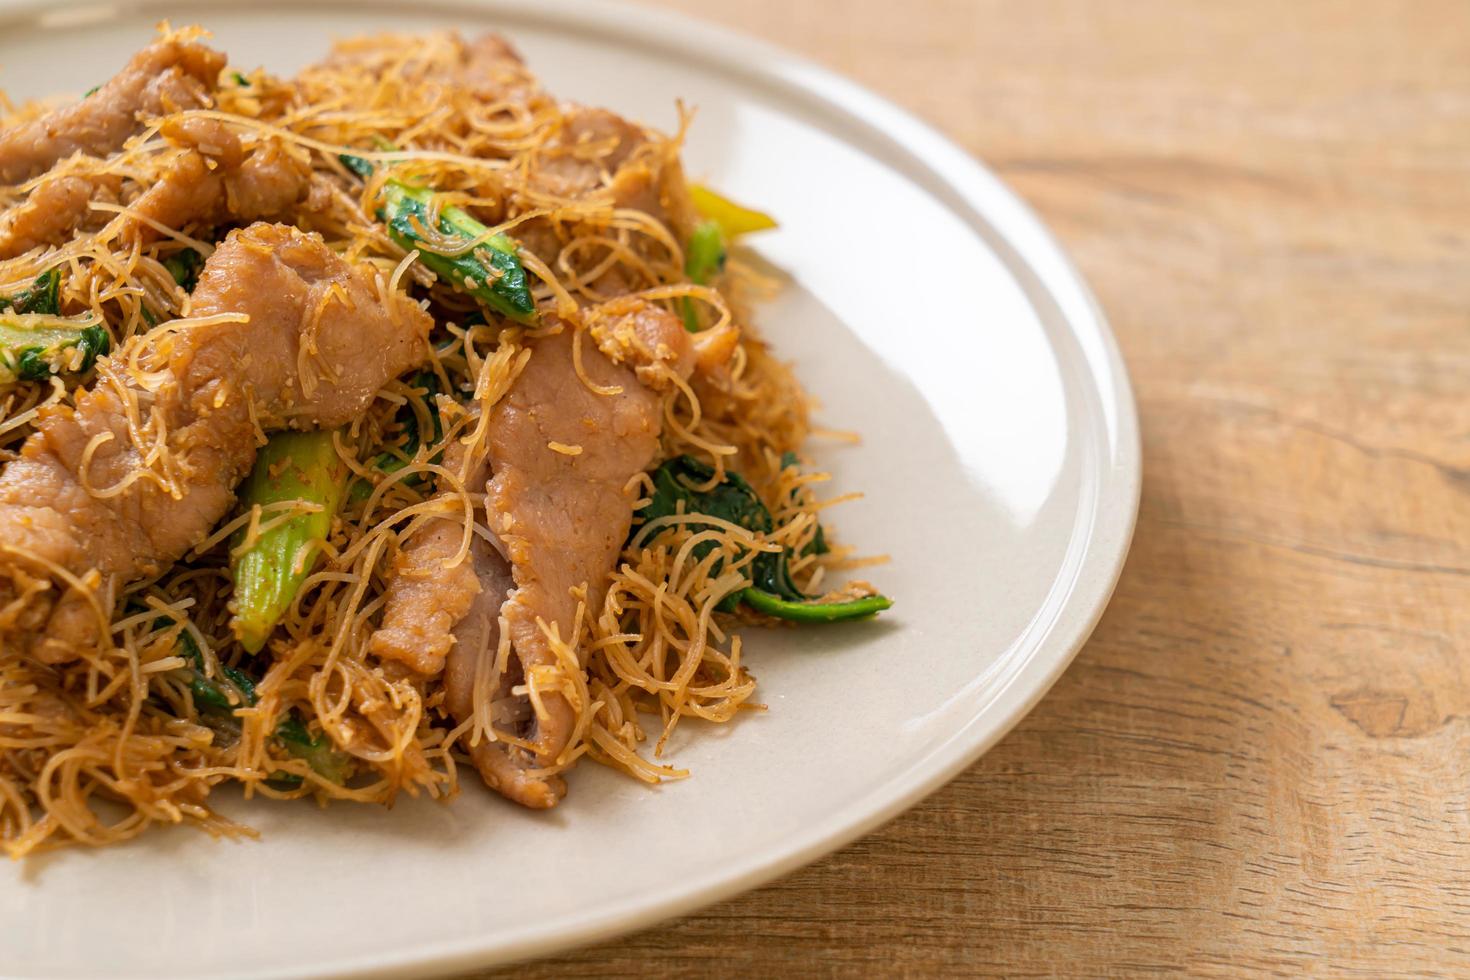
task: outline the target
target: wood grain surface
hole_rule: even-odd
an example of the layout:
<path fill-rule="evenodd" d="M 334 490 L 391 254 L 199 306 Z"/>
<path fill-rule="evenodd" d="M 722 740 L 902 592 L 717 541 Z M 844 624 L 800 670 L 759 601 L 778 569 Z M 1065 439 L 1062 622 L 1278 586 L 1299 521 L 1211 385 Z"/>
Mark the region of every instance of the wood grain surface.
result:
<path fill-rule="evenodd" d="M 1074 256 L 1111 318 L 1136 385 L 1146 461 L 1136 542 L 1111 607 L 1075 664 L 1028 719 L 961 778 L 879 832 L 783 881 L 677 922 L 503 974 L 526 978 L 595 975 L 1135 975 L 1158 971 L 1356 975 L 1470 974 L 1470 373 L 1470 3 L 1308 0 L 1131 0 L 1124 2 L 893 0 L 661 1 L 800 51 L 911 108 L 990 164 L 1039 211 Z"/>

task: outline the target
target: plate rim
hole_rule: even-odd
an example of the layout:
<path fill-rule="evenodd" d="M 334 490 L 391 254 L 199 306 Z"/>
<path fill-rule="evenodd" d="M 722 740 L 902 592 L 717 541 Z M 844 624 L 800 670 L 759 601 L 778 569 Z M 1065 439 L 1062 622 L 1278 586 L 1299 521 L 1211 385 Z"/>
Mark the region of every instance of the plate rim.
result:
<path fill-rule="evenodd" d="M 1109 602 L 1126 561 L 1136 524 L 1142 482 L 1140 433 L 1129 374 L 1102 309 L 1072 261 L 1034 211 L 977 158 L 911 112 L 835 72 L 762 39 L 676 11 L 619 0 L 545 0 L 533 9 L 515 0 L 304 0 L 298 6 L 350 8 L 358 12 L 473 13 L 504 25 L 535 24 L 559 31 L 601 37 L 698 61 L 699 65 L 820 109 L 885 141 L 912 165 L 927 171 L 950 192 L 945 205 L 973 228 L 992 230 L 1002 241 L 989 243 L 1013 274 L 1025 270 L 1058 305 L 1068 334 L 1079 343 L 1078 359 L 1104 413 L 1111 449 L 1098 461 L 1093 506 L 1073 584 L 1033 654 L 1004 685 L 1011 692 L 1025 673 L 1025 690 L 1004 712 L 977 711 L 910 773 L 875 787 L 861 800 L 802 832 L 780 850 L 767 850 L 671 891 L 558 918 L 508 939 L 435 941 L 387 954 L 352 956 L 310 965 L 310 977 L 385 977 L 441 975 L 543 957 L 637 931 L 677 916 L 693 913 L 811 864 L 898 816 L 958 776 L 1033 710 L 1085 644 Z M 178 4 L 180 0 L 0 0 L 0 26 L 52 30 L 95 24 Z M 230 5 L 230 0 L 190 0 L 203 22 L 211 9 Z M 301 976 L 300 971 L 277 968 L 247 974 L 254 977 Z M 263 16 L 272 8 L 299 4 L 266 0 L 255 7 Z"/>

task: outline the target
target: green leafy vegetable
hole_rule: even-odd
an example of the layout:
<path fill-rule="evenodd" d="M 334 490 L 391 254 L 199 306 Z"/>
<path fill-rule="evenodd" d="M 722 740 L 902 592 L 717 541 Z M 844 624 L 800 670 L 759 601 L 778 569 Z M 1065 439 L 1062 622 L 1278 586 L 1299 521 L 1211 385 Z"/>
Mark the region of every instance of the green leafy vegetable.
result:
<path fill-rule="evenodd" d="M 181 630 L 177 641 L 180 654 L 189 664 L 190 691 L 196 706 L 212 719 L 212 723 L 238 734 L 239 725 L 234 713 L 237 708 L 255 706 L 258 701 L 254 680 L 243 671 L 222 663 L 218 665 L 218 678 L 207 678 L 202 653 L 191 633 Z M 352 775 L 352 757 L 339 751 L 325 735 L 312 736 L 303 722 L 291 710 L 277 724 L 275 737 L 290 754 L 307 762 L 313 771 L 340 786 Z M 271 775 L 270 782 L 280 785 L 298 785 L 304 780 L 293 773 L 278 772 Z M 171 619 L 162 616 L 154 625 L 165 628 L 174 624 Z"/>
<path fill-rule="evenodd" d="M 190 688 L 195 704 L 204 710 L 232 714 L 235 708 L 253 706 L 256 702 L 255 686 L 252 679 L 242 671 L 224 664 L 219 665 L 219 680 L 206 677 L 204 660 L 200 648 L 191 633 L 184 631 L 179 634 L 178 645 L 181 655 L 191 663 Z M 156 624 L 167 627 L 173 623 L 166 618 Z"/>
<path fill-rule="evenodd" d="M 94 315 L 72 318 L 39 313 L 0 314 L 0 383 L 43 380 L 57 373 L 83 374 L 92 368 L 97 357 L 110 351 L 110 337 Z"/>
<path fill-rule="evenodd" d="M 59 316 L 61 270 L 53 268 L 37 277 L 30 286 L 12 296 L 0 298 L 0 309 L 7 311 L 0 315 L 0 383 L 43 380 L 53 374 L 65 372 L 81 374 L 91 370 L 97 357 L 110 350 L 110 337 L 96 316 L 65 317 Z"/>
<path fill-rule="evenodd" d="M 404 249 L 419 249 L 421 262 L 437 275 L 450 281 L 455 287 L 487 307 L 516 322 L 533 326 L 538 320 L 528 278 L 519 256 L 519 245 L 504 233 L 491 236 L 461 255 L 442 255 L 425 247 L 424 231 L 429 228 L 430 207 L 435 191 L 390 178 L 384 183 L 378 217 L 386 224 L 390 237 Z M 440 208 L 437 233 L 477 242 L 489 229 L 458 206 Z M 365 179 L 375 173 L 375 164 L 354 155 L 342 154 L 339 158 L 347 168 Z"/>
<path fill-rule="evenodd" d="M 162 263 L 175 281 L 186 292 L 192 292 L 197 283 L 198 275 L 204 261 L 199 252 L 191 248 L 186 248 L 165 258 Z"/>
<path fill-rule="evenodd" d="M 277 726 L 275 736 L 292 755 L 307 762 L 314 772 L 339 785 L 345 783 L 352 773 L 351 757 L 337 750 L 326 734 L 313 736 L 294 713 L 288 713 Z M 286 774 L 277 774 L 278 781 Z"/>
<path fill-rule="evenodd" d="M 645 522 L 680 513 L 712 516 L 738 525 L 754 533 L 768 534 L 775 528 L 771 514 L 750 484 L 737 474 L 726 472 L 725 480 L 708 489 L 697 489 L 714 479 L 715 469 L 690 456 L 682 455 L 666 461 L 652 474 L 653 488 L 650 501 L 639 513 Z M 818 602 L 797 587 L 789 571 L 789 552 L 759 552 L 750 563 L 751 584 L 727 598 L 721 607 L 728 611 L 741 602 L 766 615 L 797 622 L 831 622 L 868 617 L 889 608 L 893 601 L 880 595 L 835 602 Z M 714 542 L 704 542 L 692 548 L 693 557 L 703 560 L 716 546 Z M 819 530 L 810 547 L 826 550 L 826 541 Z"/>
<path fill-rule="evenodd" d="M 421 371 L 412 381 L 413 387 L 424 390 L 424 398 L 428 408 L 430 431 L 426 440 L 421 430 L 420 420 L 412 405 L 404 404 L 396 413 L 395 422 L 406 438 L 399 452 L 385 452 L 378 455 L 372 465 L 383 473 L 393 473 L 403 468 L 416 454 L 421 446 L 437 444 L 443 437 L 442 420 L 435 396 L 442 391 L 438 376 L 431 371 Z M 349 491 L 349 499 L 356 504 L 371 496 L 373 484 L 364 478 L 353 482 Z M 418 485 L 422 479 L 418 474 L 412 474 L 404 480 L 411 485 Z M 430 461 L 437 462 L 439 458 L 436 454 Z"/>
<path fill-rule="evenodd" d="M 338 158 L 347 169 L 365 180 L 373 175 L 376 171 L 376 165 L 367 159 L 351 154 L 339 154 Z M 383 146 L 382 149 L 391 149 L 391 146 Z"/>
<path fill-rule="evenodd" d="M 252 545 L 232 559 L 234 591 L 232 628 L 247 651 L 259 651 L 314 566 L 343 498 L 347 469 L 335 451 L 331 431 L 275 433 L 257 455 L 253 471 L 242 486 L 241 499 L 245 507 L 298 500 L 317 505 L 313 512 L 295 514 L 257 535 Z"/>
<path fill-rule="evenodd" d="M 60 298 L 59 294 L 61 274 L 59 268 L 53 268 L 37 277 L 30 287 L 11 297 L 0 299 L 0 308 L 19 314 L 37 314 L 58 315 L 60 311 Z"/>
<path fill-rule="evenodd" d="M 238 86 L 243 87 L 250 87 L 251 83 L 247 77 L 238 71 L 233 71 L 231 74 L 233 79 Z"/>

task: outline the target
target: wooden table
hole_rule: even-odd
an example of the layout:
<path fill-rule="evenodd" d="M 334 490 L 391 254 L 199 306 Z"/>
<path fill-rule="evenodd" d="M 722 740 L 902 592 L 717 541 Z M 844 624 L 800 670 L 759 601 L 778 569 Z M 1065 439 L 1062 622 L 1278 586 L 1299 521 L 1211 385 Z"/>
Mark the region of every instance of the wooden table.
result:
<path fill-rule="evenodd" d="M 661 0 L 797 49 L 915 110 L 990 164 L 1040 211 L 1078 262 L 1112 320 L 1137 388 L 1146 461 L 1137 537 L 1115 598 L 1091 641 L 1046 699 L 1006 740 L 956 781 L 883 830 L 790 878 L 682 921 L 512 972 L 519 977 L 744 973 L 754 976 L 970 973 L 1124 975 L 1191 967 L 1205 972 L 1470 973 L 1470 316 L 1470 3 L 1357 0 L 1141 0 L 1134 2 Z"/>

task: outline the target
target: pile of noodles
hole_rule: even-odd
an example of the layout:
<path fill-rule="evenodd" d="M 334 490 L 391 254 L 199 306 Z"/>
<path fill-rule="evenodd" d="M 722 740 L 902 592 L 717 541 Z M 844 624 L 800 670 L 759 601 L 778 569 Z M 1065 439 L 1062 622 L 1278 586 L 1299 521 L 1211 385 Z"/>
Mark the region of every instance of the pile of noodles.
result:
<path fill-rule="evenodd" d="M 210 115 L 226 122 L 246 142 L 273 137 L 312 163 L 315 207 L 296 220 L 350 260 L 377 266 L 381 288 L 408 288 L 435 316 L 433 372 L 439 380 L 443 438 L 407 457 L 397 416 L 408 405 L 429 433 L 430 394 L 403 378 L 387 386 L 366 416 L 337 435 L 338 453 L 373 490 L 348 501 L 313 572 L 265 652 L 246 656 L 230 632 L 230 553 L 291 510 L 241 511 L 160 578 L 130 585 L 113 602 L 111 642 L 77 662 L 52 668 L 0 653 L 0 842 L 12 857 L 63 844 L 104 844 L 134 836 L 153 823 L 190 822 L 216 833 L 243 832 L 207 805 L 213 787 L 234 781 L 248 794 L 389 803 L 401 792 L 443 799 L 455 793 L 466 739 L 497 736 L 482 692 L 472 719 L 458 726 L 443 712 L 441 684 L 380 663 L 366 652 L 396 549 L 447 504 L 430 500 L 436 481 L 454 486 L 451 516 L 484 537 L 482 493 L 434 460 L 454 438 L 473 445 L 479 425 L 524 362 L 524 330 L 470 316 L 476 308 L 392 243 L 366 209 L 372 191 L 347 175 L 336 154 L 392 143 L 413 175 L 509 233 L 537 227 L 522 247 L 538 300 L 578 324 L 577 302 L 599 299 L 591 284 L 610 269 L 675 312 L 687 296 L 704 305 L 711 320 L 741 314 L 732 297 L 756 278 L 736 260 L 716 290 L 689 285 L 682 273 L 690 210 L 686 200 L 671 203 L 672 227 L 645 213 L 614 208 L 607 196 L 580 201 L 550 198 L 529 184 L 563 118 L 563 106 L 541 93 L 500 106 L 404 80 L 408 72 L 317 68 L 292 81 L 227 72 Z M 735 619 L 715 610 L 757 552 L 786 545 L 799 555 L 816 532 L 819 503 L 812 489 L 825 475 L 780 464 L 808 436 L 808 402 L 793 377 L 746 325 L 727 381 L 674 386 L 664 404 L 663 454 L 689 453 L 747 477 L 777 522 L 771 535 L 672 518 L 641 530 L 619 564 L 599 608 L 582 608 L 568 636 L 554 636 L 560 663 L 525 678 L 532 702 L 551 689 L 565 694 L 580 716 L 576 734 L 552 771 L 566 769 L 583 754 L 650 782 L 687 775 L 659 758 L 681 718 L 723 722 L 756 705 Z M 127 249 L 105 231 L 105 213 L 70 242 L 0 263 L 0 294 L 13 294 L 49 268 L 61 269 L 64 313 L 93 311 L 107 323 L 115 345 L 158 324 L 188 323 L 188 298 L 161 262 L 187 247 L 206 255 L 227 229 L 167 229 L 155 244 Z M 259 701 L 223 725 L 194 704 L 179 635 L 186 630 L 202 653 L 207 675 L 233 664 L 257 677 Z M 159 119 L 109 159 L 57 165 L 120 176 L 119 211 L 151 183 L 177 150 L 157 135 Z M 344 785 L 324 779 L 271 736 L 288 710 L 351 757 L 354 772 Z M 71 397 L 55 378 L 19 384 L 0 397 L 0 454 L 12 459 L 41 405 Z M 831 568 L 856 564 L 839 548 L 793 559 L 796 582 L 815 593 Z M 650 135 L 648 163 L 677 172 L 680 135 Z M 457 56 L 448 36 L 403 45 L 420 64 Z M 404 455 L 409 464 L 388 476 L 365 463 L 386 451 Z M 12 113 L 7 123 L 40 111 L 28 106 Z M 34 182 L 0 203 L 10 208 Z M 114 360 L 107 370 L 143 370 Z"/>

